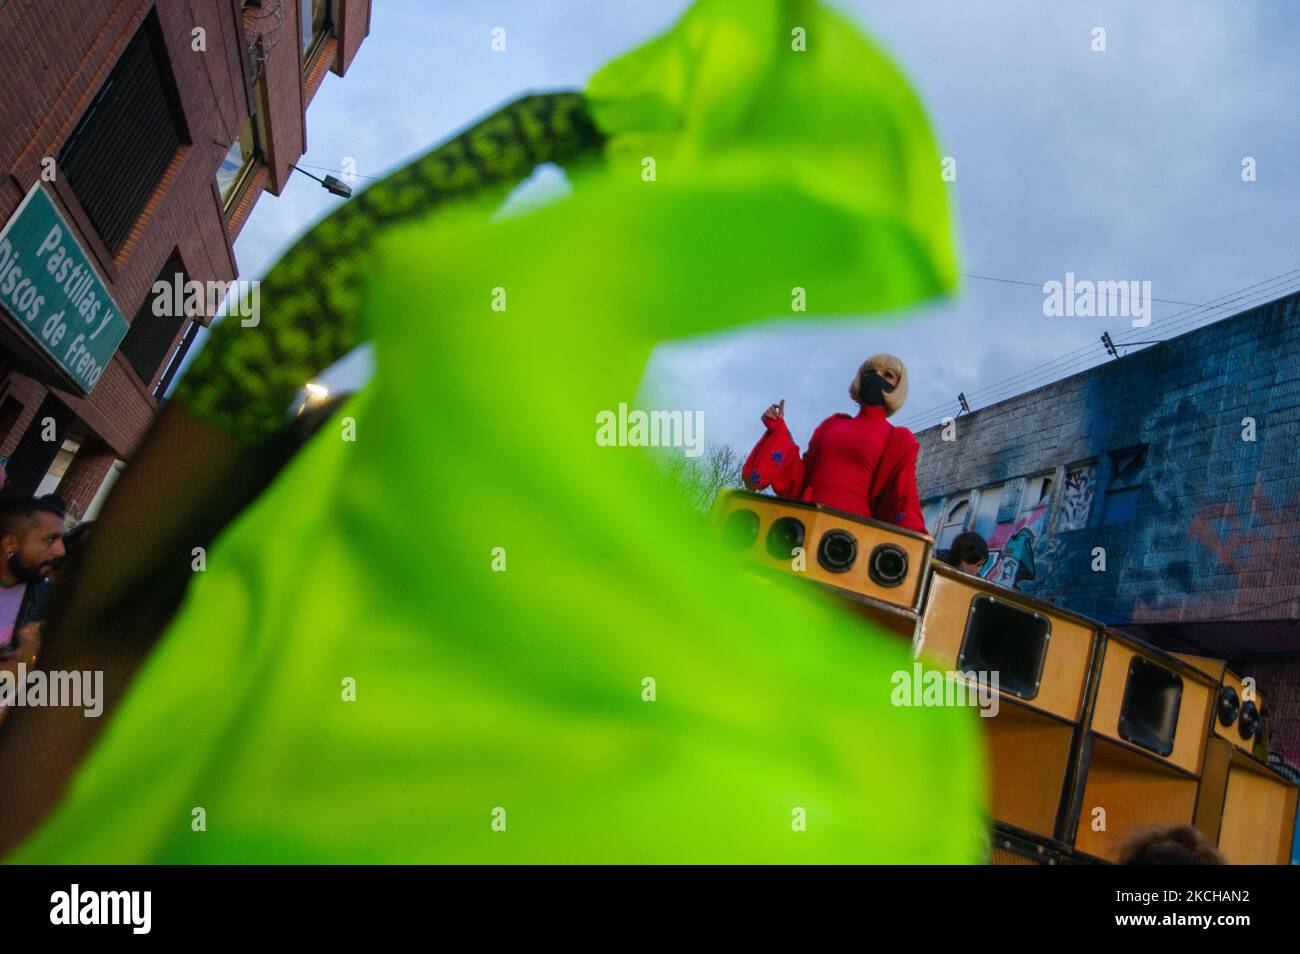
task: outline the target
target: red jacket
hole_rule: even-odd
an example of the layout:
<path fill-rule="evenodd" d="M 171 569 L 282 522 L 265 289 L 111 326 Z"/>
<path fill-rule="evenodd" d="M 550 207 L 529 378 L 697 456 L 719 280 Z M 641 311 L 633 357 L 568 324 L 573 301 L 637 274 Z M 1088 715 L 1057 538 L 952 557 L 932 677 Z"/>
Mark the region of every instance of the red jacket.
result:
<path fill-rule="evenodd" d="M 884 407 L 863 407 L 856 417 L 837 413 L 821 423 L 810 438 L 807 454 L 801 455 L 781 417 L 764 421 L 767 431 L 748 457 L 742 474 L 749 490 L 761 490 L 770 485 L 778 496 L 815 503 L 927 533 L 920 506 L 915 467 L 919 444 L 908 429 L 891 425 L 886 419 Z"/>

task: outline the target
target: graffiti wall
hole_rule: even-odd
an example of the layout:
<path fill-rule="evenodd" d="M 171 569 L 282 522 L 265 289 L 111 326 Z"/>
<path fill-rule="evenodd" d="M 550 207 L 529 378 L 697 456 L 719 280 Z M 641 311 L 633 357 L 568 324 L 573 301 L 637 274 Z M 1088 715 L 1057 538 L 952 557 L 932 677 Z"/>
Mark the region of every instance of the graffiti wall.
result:
<path fill-rule="evenodd" d="M 1300 621 L 1300 474 L 1295 463 L 1300 445 L 1300 293 L 1295 293 L 962 417 L 954 439 L 944 441 L 938 427 L 919 432 L 918 483 L 947 536 L 952 529 L 940 508 L 964 495 L 974 495 L 965 525 L 985 537 L 991 553 L 981 575 L 1116 625 L 1202 627 L 1199 646 L 1250 639 L 1242 623 Z M 1056 483 L 1045 503 L 1034 495 L 1034 474 L 1050 473 Z M 1300 637 L 1292 636 L 1269 649 L 1300 651 Z"/>
<path fill-rule="evenodd" d="M 1087 526 L 1091 510 L 1095 487 L 1096 465 L 1090 463 L 1067 470 L 1065 477 L 1060 512 L 1057 523 L 1057 532 L 1082 529 Z"/>
<path fill-rule="evenodd" d="M 989 549 L 989 555 L 978 575 L 1009 588 L 1035 579 L 1047 537 L 1055 475 L 1039 475 L 1032 478 L 1020 478 L 1001 484 L 927 501 L 922 506 L 927 528 L 936 536 L 938 548 L 949 546 L 958 531 L 973 531 L 983 538 Z M 961 504 L 971 502 L 975 505 L 966 507 L 967 520 L 955 526 L 953 515 Z"/>
<path fill-rule="evenodd" d="M 991 535 L 985 536 L 990 552 L 989 559 L 980 575 L 997 584 L 1013 587 L 1026 580 L 1033 581 L 1038 572 L 1034 545 L 1041 544 L 1047 529 L 1048 503 L 1044 501 L 1014 522 L 998 524 Z"/>
<path fill-rule="evenodd" d="M 987 579 L 1130 631 L 1172 649 L 1189 649 L 1230 659 L 1250 656 L 1260 681 L 1300 659 L 1300 293 L 1294 293 L 1028 392 L 961 417 L 947 441 L 938 427 L 919 432 L 918 486 L 932 504 L 927 511 L 950 537 L 953 529 L 942 508 L 970 497 L 963 525 L 984 534 L 992 553 L 980 573 Z M 1300 765 L 1300 708 L 1274 703 L 1274 748 Z M 1044 509 L 1033 494 L 1033 475 L 1051 472 L 1056 483 Z M 1291 688 L 1273 699 L 1299 698 Z M 1149 337 L 1161 339 L 1157 320 Z"/>

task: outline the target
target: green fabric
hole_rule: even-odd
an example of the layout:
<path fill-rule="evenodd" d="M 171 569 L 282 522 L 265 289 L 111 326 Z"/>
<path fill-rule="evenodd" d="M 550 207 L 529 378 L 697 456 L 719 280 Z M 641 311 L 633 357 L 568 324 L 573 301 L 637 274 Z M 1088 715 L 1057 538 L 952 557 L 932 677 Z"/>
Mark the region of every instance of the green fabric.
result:
<path fill-rule="evenodd" d="M 921 300 L 951 287 L 953 267 L 937 154 L 921 111 L 902 79 L 854 30 L 812 3 L 701 1 L 674 30 L 595 75 L 588 96 L 615 158 L 553 207 L 487 224 L 471 209 L 389 232 L 380 245 L 362 311 L 376 342 L 377 374 L 215 545 L 184 606 L 57 811 L 11 860 L 43 862 L 968 862 L 980 860 L 982 773 L 976 718 L 969 710 L 893 707 L 891 674 L 911 668 L 909 647 L 829 604 L 813 586 L 757 582 L 674 504 L 647 450 L 596 445 L 596 414 L 632 400 L 654 342 L 789 313 L 792 287 L 806 287 L 810 314 L 865 312 Z M 807 29 L 807 53 L 790 50 L 791 27 Z M 641 180 L 641 157 L 657 157 L 657 181 Z M 206 832 L 191 831 L 192 808 L 206 809 Z M 340 698 L 344 678 L 356 679 L 356 702 Z M 491 309 L 495 288 L 506 289 L 506 310 Z M 493 571 L 495 547 L 505 548 L 505 572 Z M 506 830 L 492 829 L 496 808 L 505 809 Z M 655 679 L 655 701 L 642 698 L 646 677 Z"/>
<path fill-rule="evenodd" d="M 261 321 L 246 327 L 242 321 L 219 321 L 173 395 L 206 421 L 248 442 L 257 441 L 283 428 L 295 396 L 304 384 L 364 341 L 360 312 L 361 287 L 371 269 L 375 239 L 389 222 L 418 219 L 454 202 L 500 197 L 544 162 L 567 163 L 598 148 L 601 139 L 585 112 L 581 94 L 571 92 L 529 94 L 505 106 L 347 201 L 295 242 L 260 282 Z"/>

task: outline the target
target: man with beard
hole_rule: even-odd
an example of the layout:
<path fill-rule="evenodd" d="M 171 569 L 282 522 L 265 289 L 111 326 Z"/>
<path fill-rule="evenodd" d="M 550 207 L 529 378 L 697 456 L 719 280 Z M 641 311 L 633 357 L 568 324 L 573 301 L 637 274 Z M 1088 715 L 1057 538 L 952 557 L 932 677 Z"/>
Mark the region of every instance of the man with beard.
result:
<path fill-rule="evenodd" d="M 47 499 L 20 498 L 0 501 L 0 668 L 17 674 L 20 662 L 33 667 L 39 650 L 45 599 L 52 585 L 45 575 L 50 565 L 63 557 L 63 516 L 56 504 Z M 0 699 L 0 720 L 4 717 L 5 700 Z"/>

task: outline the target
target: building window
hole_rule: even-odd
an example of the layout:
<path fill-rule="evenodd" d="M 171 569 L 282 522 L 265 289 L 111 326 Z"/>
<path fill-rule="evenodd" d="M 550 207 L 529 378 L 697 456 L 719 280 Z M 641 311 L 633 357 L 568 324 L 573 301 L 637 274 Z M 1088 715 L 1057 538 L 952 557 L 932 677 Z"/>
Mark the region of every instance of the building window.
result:
<path fill-rule="evenodd" d="M 159 309 L 165 313 L 160 316 L 155 311 L 155 303 L 160 297 L 151 289 L 133 319 L 120 347 L 121 352 L 145 386 L 151 385 L 187 317 L 184 313 L 182 296 L 182 306 L 178 314 L 174 293 L 168 293 Z M 157 277 L 157 282 L 165 282 L 171 290 L 179 282 L 182 290 L 187 279 L 179 254 L 174 251 Z"/>
<path fill-rule="evenodd" d="M 950 509 L 937 538 L 935 546 L 940 549 L 949 547 L 957 535 L 962 532 L 970 510 L 970 503 L 968 498 L 964 498 L 954 503 Z"/>
<path fill-rule="evenodd" d="M 1131 521 L 1136 517 L 1145 461 L 1145 450 L 1136 450 L 1111 455 L 1111 475 L 1106 491 L 1101 520 L 1101 525 L 1112 525 Z"/>
<path fill-rule="evenodd" d="M 165 48 L 155 19 L 151 14 L 133 38 L 59 154 L 58 167 L 106 247 L 114 254 L 118 253 L 184 139 Z"/>
<path fill-rule="evenodd" d="M 1072 465 L 1066 471 L 1061 504 L 1057 521 L 1057 532 L 1063 532 L 1082 529 L 1088 525 L 1095 489 L 1096 461 Z"/>
<path fill-rule="evenodd" d="M 302 39 L 305 69 L 309 69 L 315 58 L 316 50 L 333 28 L 329 16 L 329 0 L 301 0 Z"/>
<path fill-rule="evenodd" d="M 938 524 L 940 516 L 942 515 L 942 498 L 933 498 L 922 503 L 922 508 L 923 518 L 928 531 L 931 535 L 935 535 L 939 528 Z"/>
<path fill-rule="evenodd" d="M 979 489 L 978 498 L 974 506 L 974 517 L 969 528 L 978 533 L 987 540 L 992 537 L 998 524 L 998 514 L 1006 487 L 1005 483 Z"/>
<path fill-rule="evenodd" d="M 41 496 L 54 493 L 59 485 L 80 448 L 80 442 L 71 438 L 67 438 L 62 443 L 49 469 L 36 489 L 34 496 Z"/>
<path fill-rule="evenodd" d="M 261 158 L 255 119 L 251 116 L 246 122 L 225 156 L 217 172 L 217 181 L 224 207 L 228 213 L 240 195 L 251 173 Z"/>
<path fill-rule="evenodd" d="M 153 389 L 153 395 L 160 403 L 166 398 L 168 390 L 183 364 L 188 353 L 197 337 L 198 332 L 203 326 L 197 321 L 190 321 L 179 344 L 172 353 L 171 357 Z"/>
<path fill-rule="evenodd" d="M 1016 526 L 1033 526 L 1039 535 L 1045 530 L 1045 519 L 1053 487 L 1052 475 L 1041 475 L 1027 479 L 1021 499 L 1019 512 L 1016 517 Z"/>

